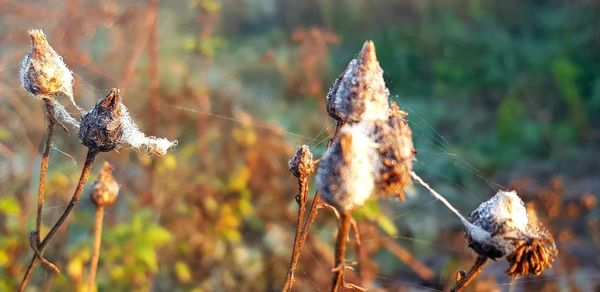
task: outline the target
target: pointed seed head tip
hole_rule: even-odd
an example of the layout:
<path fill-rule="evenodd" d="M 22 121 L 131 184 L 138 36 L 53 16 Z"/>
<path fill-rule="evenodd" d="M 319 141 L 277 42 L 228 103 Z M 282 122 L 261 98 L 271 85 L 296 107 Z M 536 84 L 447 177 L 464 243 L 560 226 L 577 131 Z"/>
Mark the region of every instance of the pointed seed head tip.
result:
<path fill-rule="evenodd" d="M 378 62 L 376 54 L 376 51 L 375 46 L 373 42 L 369 40 L 367 40 L 364 44 L 360 53 L 359 54 L 359 60 L 364 64 L 374 64 Z"/>
<path fill-rule="evenodd" d="M 112 205 L 115 202 L 119 192 L 120 187 L 112 175 L 113 168 L 111 164 L 105 161 L 98 177 L 92 186 L 91 197 L 92 202 L 98 207 L 103 207 Z"/>

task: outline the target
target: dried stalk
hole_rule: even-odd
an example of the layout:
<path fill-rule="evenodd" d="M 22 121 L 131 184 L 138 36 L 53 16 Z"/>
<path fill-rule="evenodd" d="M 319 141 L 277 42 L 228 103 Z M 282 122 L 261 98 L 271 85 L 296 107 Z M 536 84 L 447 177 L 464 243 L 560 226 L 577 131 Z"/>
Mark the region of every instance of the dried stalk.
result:
<path fill-rule="evenodd" d="M 47 124 L 47 128 L 45 140 L 40 169 L 39 185 L 38 190 L 38 201 L 36 223 L 36 227 L 35 231 L 38 236 L 37 238 L 36 245 L 40 245 L 39 235 L 41 235 L 42 217 L 42 213 L 44 205 L 45 189 L 45 185 L 50 152 L 54 130 L 54 126 L 53 111 L 52 102 L 48 99 L 44 99 L 45 105 Z"/>
<path fill-rule="evenodd" d="M 54 237 L 69 215 L 74 207 L 78 204 L 84 186 L 87 181 L 95 159 L 97 152 L 93 151 L 88 151 L 83 169 L 77 186 L 71 199 L 69 204 L 61 216 L 43 240 L 38 247 L 39 253 L 42 254 L 49 241 Z M 35 254 L 30 262 L 22 281 L 20 285 L 19 291 L 24 291 L 30 280 L 33 269 L 37 263 L 36 260 L 38 258 Z"/>
<path fill-rule="evenodd" d="M 93 252 L 90 265 L 90 270 L 88 286 L 88 292 L 94 291 L 95 285 L 95 281 L 100 254 L 101 241 L 103 224 L 104 211 L 104 207 L 98 205 L 96 208 L 95 218 L 94 239 L 93 248 Z"/>
<path fill-rule="evenodd" d="M 351 214 L 342 213 L 341 216 L 340 227 L 339 225 L 336 243 L 335 258 L 335 263 L 333 271 L 334 273 L 331 290 L 333 292 L 337 292 L 340 286 L 345 286 L 344 278 L 345 272 L 345 256 L 346 246 L 348 239 L 349 232 L 351 227 Z"/>
<path fill-rule="evenodd" d="M 458 292 L 461 291 L 477 277 L 483 270 L 484 265 L 487 261 L 487 257 L 482 256 L 478 256 L 474 264 L 471 268 L 467 273 L 467 274 L 461 277 L 452 288 L 450 291 L 454 292 Z"/>
<path fill-rule="evenodd" d="M 306 210 L 306 203 L 308 195 L 308 188 L 307 177 L 301 175 L 298 179 L 298 184 L 299 192 L 296 197 L 296 201 L 299 207 L 298 212 L 297 224 L 295 237 L 294 242 L 294 246 L 290 263 L 284 284 L 283 291 L 290 291 L 295 279 L 294 280 L 294 275 L 295 269 L 297 265 L 304 241 L 307 237 L 303 237 L 303 221 L 305 216 Z"/>
<path fill-rule="evenodd" d="M 319 209 L 323 206 L 324 202 L 322 202 L 318 191 L 315 192 L 312 204 L 307 217 L 302 226 L 300 225 L 301 221 L 304 217 L 305 210 L 299 210 L 306 208 L 306 204 L 308 188 L 305 176 L 304 180 L 305 186 L 305 194 L 302 193 L 301 178 L 299 178 L 300 200 L 304 200 L 304 204 L 299 205 L 298 221 L 292 254 L 292 258 L 287 272 L 282 291 L 287 292 L 291 291 L 294 280 L 294 275 L 302 249 L 310 231 L 310 227 L 315 220 Z M 342 122 L 337 122 L 333 137 L 328 141 L 327 148 L 328 148 L 338 134 L 343 124 Z"/>

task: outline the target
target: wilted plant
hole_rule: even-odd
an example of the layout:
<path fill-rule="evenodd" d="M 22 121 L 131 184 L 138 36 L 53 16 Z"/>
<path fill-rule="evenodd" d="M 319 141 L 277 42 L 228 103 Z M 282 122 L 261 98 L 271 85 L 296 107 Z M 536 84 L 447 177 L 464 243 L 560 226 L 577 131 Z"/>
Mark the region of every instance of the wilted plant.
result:
<path fill-rule="evenodd" d="M 112 175 L 112 166 L 107 162 L 105 162 L 100 172 L 100 174 L 92 186 L 90 197 L 91 201 L 96 206 L 94 232 L 93 250 L 90 266 L 90 272 L 88 282 L 88 292 L 94 291 L 97 268 L 100 256 L 100 250 L 102 235 L 102 231 L 104 212 L 104 208 L 112 205 L 116 201 L 119 191 L 119 184 L 117 183 Z"/>
<path fill-rule="evenodd" d="M 80 124 L 63 109 L 60 116 L 79 130 L 78 136 L 88 151 L 78 184 L 70 201 L 63 213 L 47 234 L 44 239 L 40 241 L 41 211 L 43 207 L 43 191 L 48 160 L 48 155 L 51 144 L 50 138 L 51 130 L 55 121 L 52 105 L 61 107 L 59 103 L 53 101 L 50 97 L 61 92 L 72 98 L 72 76 L 56 52 L 48 45 L 43 33 L 39 31 L 31 31 L 32 47 L 29 53 L 25 58 L 21 70 L 21 80 L 25 89 L 36 95 L 42 94 L 47 106 L 49 133 L 45 146 L 42 162 L 42 173 L 40 177 L 40 189 L 38 199 L 38 217 L 35 231 L 29 239 L 37 241 L 31 244 L 35 254 L 28 267 L 20 286 L 20 291 L 24 290 L 28 283 L 37 259 L 53 270 L 58 271 L 55 266 L 42 257 L 42 253 L 49 242 L 56 234 L 71 212 L 77 205 L 92 168 L 95 157 L 100 153 L 111 151 L 118 147 L 123 146 L 145 150 L 148 155 L 154 154 L 163 155 L 178 142 L 161 138 L 149 137 L 142 133 L 129 115 L 126 108 L 122 103 L 119 89 L 113 89 L 89 111 L 84 113 Z"/>
<path fill-rule="evenodd" d="M 319 161 L 316 178 L 317 190 L 311 209 L 303 227 L 300 223 L 303 218 L 303 200 L 299 200 L 299 217 L 292 259 L 284 287 L 284 291 L 289 291 L 293 283 L 293 275 L 299 254 L 312 222 L 316 216 L 316 210 L 321 205 L 320 198 L 335 208 L 341 220 L 337 236 L 335 261 L 332 291 L 336 291 L 341 286 L 362 290 L 360 286 L 344 283 L 345 262 L 344 257 L 348 235 L 352 224 L 351 211 L 362 206 L 366 201 L 374 196 L 394 194 L 403 195 L 402 189 L 410 182 L 409 174 L 414 156 L 412 133 L 405 119 L 406 113 L 400 111 L 396 103 L 390 107 L 388 90 L 383 79 L 383 73 L 376 56 L 374 44 L 368 40 L 356 58 L 351 61 L 345 71 L 332 85 L 326 98 L 328 114 L 337 121 L 336 131 L 328 146 L 328 150 Z M 302 153 L 308 151 L 306 146 L 302 146 L 290 162 L 291 167 Z M 310 172 L 302 176 L 297 176 L 302 187 Z M 305 192 L 299 196 L 307 196 Z"/>

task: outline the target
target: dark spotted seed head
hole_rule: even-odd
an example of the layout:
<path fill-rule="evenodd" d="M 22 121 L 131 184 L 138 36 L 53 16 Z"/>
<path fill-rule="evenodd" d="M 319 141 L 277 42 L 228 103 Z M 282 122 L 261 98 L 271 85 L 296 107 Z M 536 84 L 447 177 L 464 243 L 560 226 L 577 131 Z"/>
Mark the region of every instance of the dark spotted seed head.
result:
<path fill-rule="evenodd" d="M 107 152 L 116 148 L 123 134 L 123 128 L 121 116 L 120 89 L 111 89 L 107 96 L 96 104 L 95 107 L 83 115 L 80 126 L 79 137 L 85 146 L 92 151 L 101 152 Z"/>
<path fill-rule="evenodd" d="M 312 174 L 315 170 L 315 165 L 313 159 L 312 153 L 307 145 L 301 145 L 297 150 L 294 156 L 288 161 L 289 170 L 294 177 L 298 178 L 302 177 L 306 177 Z"/>

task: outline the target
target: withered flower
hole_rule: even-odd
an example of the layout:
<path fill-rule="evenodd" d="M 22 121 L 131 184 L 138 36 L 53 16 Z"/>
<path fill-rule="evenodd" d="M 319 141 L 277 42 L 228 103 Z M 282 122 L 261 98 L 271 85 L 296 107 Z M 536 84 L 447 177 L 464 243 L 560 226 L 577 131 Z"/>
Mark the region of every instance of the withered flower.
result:
<path fill-rule="evenodd" d="M 363 205 L 366 200 L 375 192 L 375 186 L 376 166 L 378 159 L 377 146 L 367 134 L 368 129 L 366 129 L 364 124 L 357 124 L 344 126 L 340 132 L 339 138 L 334 141 L 320 162 L 317 172 L 316 183 L 323 199 L 341 211 L 346 212 Z"/>
<path fill-rule="evenodd" d="M 104 207 L 112 205 L 115 202 L 119 192 L 120 187 L 112 175 L 112 166 L 107 162 L 105 162 L 102 168 L 98 177 L 93 184 L 91 194 L 91 201 L 98 207 Z"/>
<path fill-rule="evenodd" d="M 176 145 L 178 141 L 171 141 L 164 138 L 159 138 L 145 135 L 134 122 L 122 101 L 119 89 L 111 89 L 107 97 L 99 101 L 94 108 L 83 115 L 80 127 L 79 136 L 85 146 L 92 150 L 99 152 L 105 152 L 110 151 L 118 147 L 130 147 L 136 149 L 142 149 L 149 155 L 165 155 L 167 151 Z"/>
<path fill-rule="evenodd" d="M 524 203 L 514 191 L 508 192 L 501 191 L 489 200 L 483 203 L 474 211 L 470 214 L 467 220 L 481 229 L 467 227 L 467 236 L 469 240 L 469 246 L 480 255 L 493 259 L 506 257 L 510 265 L 507 274 L 511 276 L 526 275 L 538 275 L 551 266 L 558 252 L 551 234 L 540 225 L 529 220 Z"/>
<path fill-rule="evenodd" d="M 298 178 L 302 177 L 306 177 L 312 174 L 315 170 L 315 165 L 313 160 L 313 156 L 308 146 L 306 145 L 301 145 L 297 150 L 294 156 L 289 160 L 288 165 L 290 171 L 294 177 Z"/>
<path fill-rule="evenodd" d="M 375 47 L 372 41 L 366 41 L 357 57 L 351 61 L 343 73 L 333 84 L 329 90 L 326 102 L 329 115 L 336 120 L 349 123 L 358 122 L 362 120 L 385 119 L 389 105 L 389 91 L 386 87 L 383 77 L 383 71 L 376 56 Z"/>
<path fill-rule="evenodd" d="M 123 125 L 121 117 L 120 94 L 120 89 L 111 89 L 107 96 L 99 101 L 94 108 L 83 115 L 80 126 L 79 137 L 85 146 L 92 151 L 101 152 L 107 152 L 116 148 L 123 135 Z"/>
<path fill-rule="evenodd" d="M 29 33 L 31 41 L 29 52 L 24 58 L 19 73 L 22 87 L 35 96 L 45 97 L 49 98 L 61 93 L 70 98 L 73 103 L 73 77 L 71 72 L 64 63 L 61 56 L 50 46 L 43 31 L 39 30 L 30 30 Z"/>

